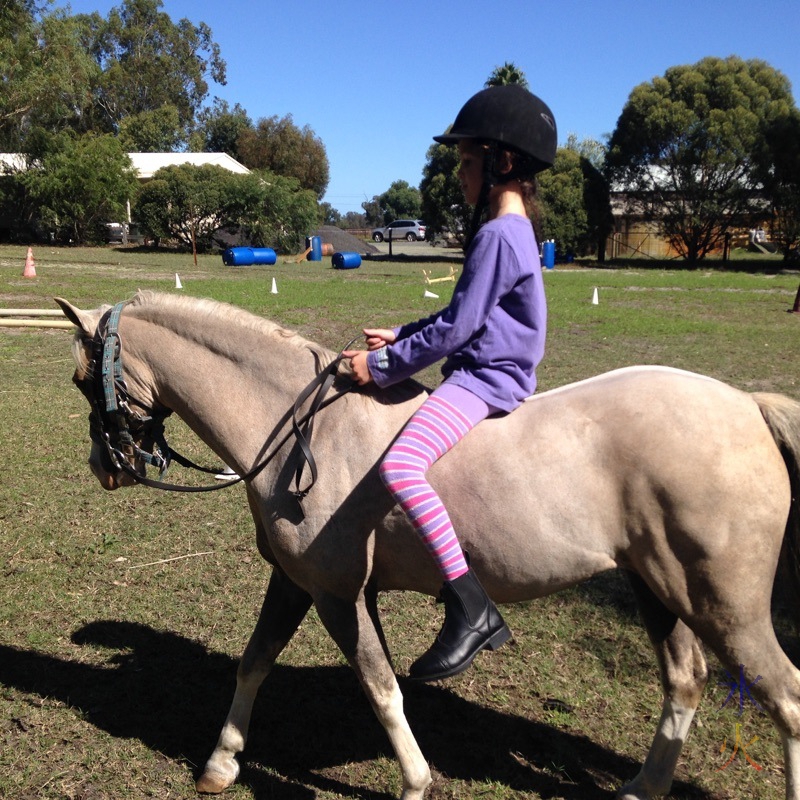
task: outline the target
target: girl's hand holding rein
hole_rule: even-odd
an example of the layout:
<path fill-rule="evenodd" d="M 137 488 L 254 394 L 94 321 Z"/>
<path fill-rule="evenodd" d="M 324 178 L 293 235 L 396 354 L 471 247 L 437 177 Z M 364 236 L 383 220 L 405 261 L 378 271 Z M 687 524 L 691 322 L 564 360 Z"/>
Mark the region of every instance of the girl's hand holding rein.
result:
<path fill-rule="evenodd" d="M 349 350 L 342 353 L 343 357 L 349 358 L 354 380 L 361 386 L 368 384 L 373 380 L 367 363 L 368 350 Z"/>
<path fill-rule="evenodd" d="M 349 350 L 342 353 L 345 358 L 349 358 L 354 380 L 360 385 L 365 385 L 373 381 L 367 361 L 368 352 L 380 349 L 394 342 L 396 338 L 394 331 L 390 329 L 364 329 L 365 341 L 369 350 Z"/>
<path fill-rule="evenodd" d="M 389 329 L 364 329 L 365 339 L 369 351 L 377 350 L 389 344 L 391 344 L 396 340 L 396 336 L 393 330 Z"/>

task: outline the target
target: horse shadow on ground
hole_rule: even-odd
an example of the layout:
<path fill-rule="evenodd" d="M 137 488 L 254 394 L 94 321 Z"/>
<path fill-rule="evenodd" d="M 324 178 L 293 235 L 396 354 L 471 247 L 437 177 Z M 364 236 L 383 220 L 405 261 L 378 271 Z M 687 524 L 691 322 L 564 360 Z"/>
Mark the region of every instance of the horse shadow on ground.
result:
<path fill-rule="evenodd" d="M 639 628 L 644 639 L 647 635 L 626 572 L 621 569 L 613 569 L 601 573 L 568 590 L 592 605 L 605 608 L 623 623 L 634 625 Z M 780 645 L 788 657 L 796 667 L 800 668 L 800 616 L 796 613 L 800 596 L 793 587 L 786 573 L 778 571 L 771 601 L 773 625 Z M 606 649 L 598 637 L 586 636 L 581 639 L 581 645 L 602 660 Z M 753 602 L 760 602 L 760 598 L 754 598 Z M 741 591 L 747 591 L 747 587 L 742 587 Z M 655 666 L 655 654 L 652 662 Z"/>
<path fill-rule="evenodd" d="M 134 623 L 98 620 L 77 630 L 71 638 L 78 645 L 107 648 L 111 654 L 103 666 L 84 664 L 28 650 L 0 645 L 0 682 L 10 688 L 65 702 L 91 724 L 115 737 L 134 738 L 169 758 L 195 765 L 195 778 L 213 748 L 233 694 L 237 661 L 226 654 L 211 652 L 194 640 Z M 599 786 L 619 785 L 635 776 L 640 764 L 582 736 L 465 701 L 445 688 L 402 682 L 407 715 L 421 747 L 435 772 L 454 779 L 497 782 L 524 796 L 570 800 L 600 800 L 614 796 Z M 261 689 L 254 713 L 250 739 L 242 759 L 240 782 L 248 786 L 257 800 L 278 796 L 287 800 L 310 800 L 322 789 L 360 800 L 389 800 L 390 794 L 347 784 L 319 773 L 330 768 L 392 755 L 390 746 L 351 670 L 343 666 L 301 668 L 277 665 Z M 676 782 L 670 797 L 686 800 L 711 800 L 712 795 L 688 784 Z M 431 787 L 430 798 L 444 797 L 441 780 Z"/>

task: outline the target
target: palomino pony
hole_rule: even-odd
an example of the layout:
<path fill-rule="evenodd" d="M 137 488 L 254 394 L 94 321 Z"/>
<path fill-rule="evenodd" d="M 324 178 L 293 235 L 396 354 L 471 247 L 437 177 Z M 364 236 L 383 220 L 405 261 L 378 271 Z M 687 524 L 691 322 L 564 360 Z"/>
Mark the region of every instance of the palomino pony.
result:
<path fill-rule="evenodd" d="M 784 742 L 787 799 L 800 800 L 800 674 L 777 644 L 770 615 L 771 592 L 779 559 L 800 547 L 800 403 L 780 395 L 747 394 L 710 378 L 666 368 L 631 367 L 541 394 L 510 415 L 484 421 L 432 469 L 431 478 L 451 510 L 455 525 L 489 594 L 499 603 L 535 599 L 617 566 L 628 572 L 661 669 L 665 701 L 653 743 L 639 774 L 618 793 L 625 800 L 641 800 L 666 793 L 708 674 L 701 639 L 734 675 L 742 664 L 753 695 L 771 716 Z M 375 464 L 425 394 L 414 382 L 390 391 L 354 391 L 347 375 L 333 381 L 333 401 L 319 404 L 313 449 L 318 468 L 314 487 L 301 501 L 295 488 L 302 447 L 281 441 L 296 399 L 335 355 L 254 315 L 210 301 L 141 292 L 110 315 L 107 310 L 83 311 L 57 301 L 75 326 L 76 381 L 94 405 L 91 468 L 106 490 L 134 482 L 130 472 L 144 472 L 142 451 L 153 447 L 149 425 L 168 409 L 177 413 L 216 454 L 241 475 L 261 465 L 245 482 L 260 552 L 273 568 L 262 612 L 239 666 L 235 696 L 215 749 L 196 784 L 200 792 L 220 793 L 235 781 L 257 689 L 313 603 L 325 627 L 350 662 L 392 744 L 402 772 L 402 800 L 421 800 L 432 778 L 404 715 L 402 697 L 383 639 L 376 607 L 377 592 L 391 588 L 437 594 L 441 579 L 414 533 L 381 484 Z M 103 394 L 127 416 L 128 445 L 114 446 L 120 412 L 108 413 Z"/>

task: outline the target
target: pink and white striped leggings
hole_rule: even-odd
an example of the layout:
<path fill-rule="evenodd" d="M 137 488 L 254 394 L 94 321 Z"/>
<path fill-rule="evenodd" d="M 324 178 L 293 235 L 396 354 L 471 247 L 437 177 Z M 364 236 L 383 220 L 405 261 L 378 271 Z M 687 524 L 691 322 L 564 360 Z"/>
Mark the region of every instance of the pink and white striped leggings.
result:
<path fill-rule="evenodd" d="M 444 579 L 450 581 L 467 572 L 469 568 L 447 512 L 438 495 L 426 479 L 426 471 L 440 458 L 451 449 L 477 424 L 495 410 L 471 392 L 456 385 L 444 382 L 413 415 L 380 464 L 380 475 L 387 488 L 404 511 L 434 559 Z"/>

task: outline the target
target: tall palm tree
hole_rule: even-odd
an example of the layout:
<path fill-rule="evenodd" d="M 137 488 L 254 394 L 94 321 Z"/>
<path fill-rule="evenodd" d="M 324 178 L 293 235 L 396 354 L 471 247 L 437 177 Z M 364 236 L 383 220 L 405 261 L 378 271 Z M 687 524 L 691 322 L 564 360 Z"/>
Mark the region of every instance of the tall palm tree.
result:
<path fill-rule="evenodd" d="M 523 71 L 512 62 L 506 62 L 501 66 L 495 67 L 485 84 L 485 88 L 514 84 L 518 84 L 527 89 L 530 87 Z"/>

